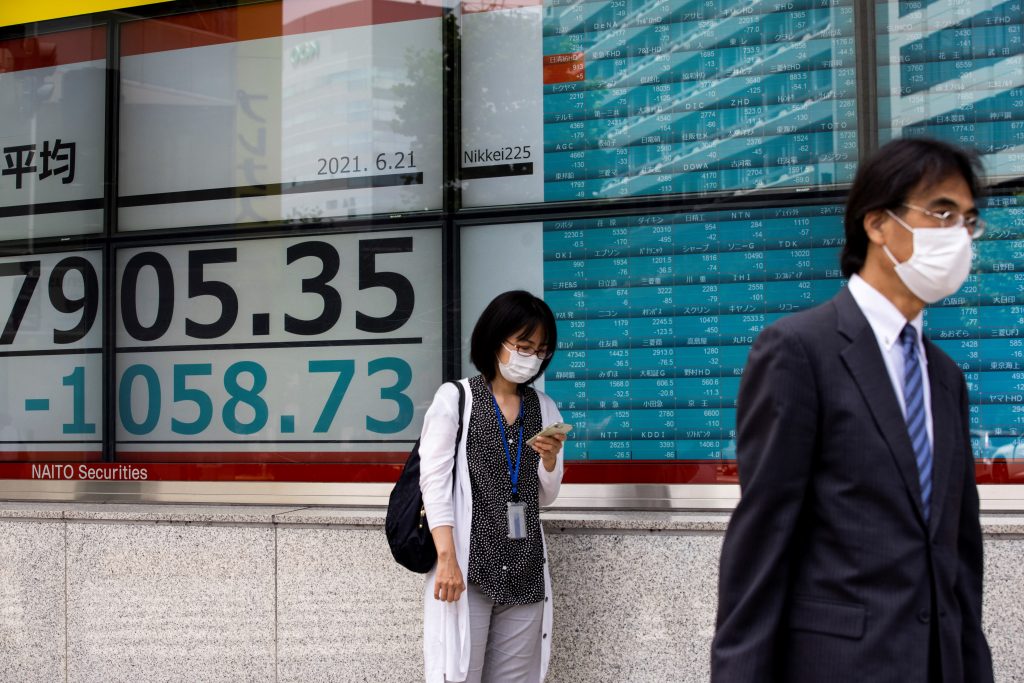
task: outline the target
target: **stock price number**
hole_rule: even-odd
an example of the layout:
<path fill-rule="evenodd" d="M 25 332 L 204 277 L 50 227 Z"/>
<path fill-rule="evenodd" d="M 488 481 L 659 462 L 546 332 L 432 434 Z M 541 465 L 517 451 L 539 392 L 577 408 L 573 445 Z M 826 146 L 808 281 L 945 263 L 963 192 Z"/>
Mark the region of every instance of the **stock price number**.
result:
<path fill-rule="evenodd" d="M 85 450 L 94 450 L 90 437 L 96 437 L 102 418 L 101 384 L 102 380 L 100 281 L 101 255 L 97 250 L 73 253 L 45 253 L 0 261 L 0 352 L 0 370 L 5 380 L 6 398 L 0 402 L 0 412 L 10 418 L 3 421 L 13 440 L 25 439 L 40 443 L 56 443 L 75 439 Z"/>
<path fill-rule="evenodd" d="M 192 249 L 183 254 L 184 264 L 173 254 L 176 269 L 167 255 L 158 251 L 141 251 L 130 256 L 123 266 L 120 285 L 120 310 L 122 327 L 128 336 L 143 343 L 163 339 L 171 330 L 175 314 L 176 289 L 182 286 L 180 280 L 187 271 L 185 286 L 190 304 L 183 328 L 185 337 L 197 340 L 215 340 L 231 333 L 240 317 L 239 291 L 248 297 L 250 306 L 267 306 L 266 301 L 281 297 L 279 289 L 289 287 L 289 268 L 302 268 L 302 273 L 316 272 L 301 279 L 301 294 L 283 302 L 291 310 L 280 317 L 280 330 L 288 334 L 306 337 L 321 335 L 334 330 L 342 316 L 343 298 L 335 280 L 345 280 L 350 269 L 342 269 L 342 254 L 334 244 L 325 240 L 307 240 L 286 246 L 283 268 L 266 268 L 266 262 L 278 257 L 267 251 L 277 245 L 265 246 L 248 265 L 239 262 L 238 246 Z M 377 288 L 389 289 L 395 299 L 390 312 L 355 310 L 354 326 L 357 331 L 380 334 L 396 331 L 410 321 L 416 302 L 415 287 L 406 275 L 379 267 L 378 256 L 413 252 L 413 237 L 358 239 L 357 284 L 359 291 Z M 253 312 L 252 336 L 271 335 L 271 312 Z M 211 274 L 213 270 L 232 279 L 246 279 L 239 286 Z M 149 284 L 155 282 L 155 291 L 139 290 L 143 276 Z M 140 302 L 146 318 L 140 313 Z"/>
<path fill-rule="evenodd" d="M 275 425 L 269 419 L 280 392 L 268 387 L 268 370 L 262 363 L 254 360 L 238 360 L 223 367 L 209 362 L 179 363 L 158 368 L 149 363 L 135 363 L 123 369 L 118 386 L 118 417 L 124 431 L 134 436 L 146 436 L 157 430 L 165 432 L 169 423 L 170 433 L 183 436 L 196 436 L 224 430 L 232 435 L 249 436 Z M 321 435 L 331 432 L 346 395 L 357 374 L 357 361 L 350 359 L 312 359 L 305 362 L 301 401 L 309 415 L 280 414 L 277 432 Z M 358 368 L 360 381 L 371 380 L 381 372 L 385 382 L 394 380 L 377 389 L 379 414 L 373 415 L 362 391 L 359 405 L 364 411 L 364 429 L 377 434 L 396 434 L 409 426 L 413 419 L 414 402 L 406 392 L 412 381 L 412 368 L 403 358 L 377 357 Z M 165 386 L 168 381 L 172 384 L 171 407 L 164 407 Z M 329 386 L 329 390 L 318 395 L 317 386 Z M 171 377 L 160 377 L 169 370 Z"/>
<path fill-rule="evenodd" d="M 93 328 L 99 308 L 99 287 L 96 269 L 91 261 L 80 255 L 65 256 L 50 267 L 41 260 L 30 260 L 0 263 L 0 277 L 21 278 L 8 315 L 0 336 L 0 347 L 13 345 L 34 299 L 41 279 L 46 283 L 46 296 L 53 311 L 67 316 L 81 314 L 71 327 L 58 327 L 58 321 L 48 321 L 52 327 L 52 343 L 58 345 L 72 344 L 85 338 Z M 75 273 L 80 282 L 68 277 L 71 273 Z M 52 316 L 43 314 L 44 322 Z"/>
<path fill-rule="evenodd" d="M 415 310 L 441 311 L 439 277 L 433 276 L 440 253 L 440 230 L 408 232 L 360 233 L 228 241 L 131 249 L 119 253 L 117 370 L 114 379 L 119 439 L 191 443 L 257 439 L 335 444 L 324 448 L 344 450 L 343 444 L 406 437 L 415 431 L 416 407 L 423 405 L 434 384 L 440 345 L 439 325 L 414 314 Z"/>

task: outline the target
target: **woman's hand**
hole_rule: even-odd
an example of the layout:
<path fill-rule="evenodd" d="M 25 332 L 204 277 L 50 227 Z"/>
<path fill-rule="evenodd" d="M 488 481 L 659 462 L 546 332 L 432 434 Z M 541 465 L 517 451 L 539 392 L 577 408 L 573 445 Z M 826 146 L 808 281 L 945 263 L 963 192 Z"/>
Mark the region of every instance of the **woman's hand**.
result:
<path fill-rule="evenodd" d="M 562 447 L 562 443 L 566 440 L 566 435 L 562 434 L 556 434 L 549 436 L 538 436 L 533 443 L 533 448 L 540 456 L 544 467 L 547 472 L 551 472 L 555 469 L 557 462 L 557 456 Z"/>
<path fill-rule="evenodd" d="M 465 590 L 465 584 L 454 554 L 450 554 L 445 556 L 439 555 L 435 579 L 434 594 L 435 599 L 450 602 L 456 602 Z"/>
<path fill-rule="evenodd" d="M 434 595 L 435 599 L 450 602 L 455 602 L 460 598 L 466 587 L 456 558 L 452 528 L 450 525 L 433 528 L 432 534 L 438 553 L 438 558 L 435 576 Z"/>

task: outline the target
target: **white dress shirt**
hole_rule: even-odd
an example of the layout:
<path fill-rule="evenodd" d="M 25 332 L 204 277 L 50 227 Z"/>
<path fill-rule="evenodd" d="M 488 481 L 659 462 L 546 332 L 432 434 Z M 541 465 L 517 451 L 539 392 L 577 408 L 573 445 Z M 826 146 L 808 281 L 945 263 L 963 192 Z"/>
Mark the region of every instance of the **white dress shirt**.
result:
<path fill-rule="evenodd" d="M 866 318 L 876 337 L 880 349 L 898 402 L 905 419 L 906 407 L 903 393 L 904 361 L 900 334 L 907 321 L 895 305 L 858 275 L 854 274 L 850 279 L 848 285 L 850 293 Z M 924 404 L 929 445 L 934 449 L 933 425 L 930 390 L 927 368 L 927 359 L 923 344 L 923 313 L 919 313 L 910 323 L 917 331 L 917 351 L 922 378 Z"/>

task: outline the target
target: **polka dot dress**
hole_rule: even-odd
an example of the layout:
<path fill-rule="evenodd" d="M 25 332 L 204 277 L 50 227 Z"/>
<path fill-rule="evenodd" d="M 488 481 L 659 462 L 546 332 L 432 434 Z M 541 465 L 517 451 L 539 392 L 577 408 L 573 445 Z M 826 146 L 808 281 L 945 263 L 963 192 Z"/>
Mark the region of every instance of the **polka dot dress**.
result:
<path fill-rule="evenodd" d="M 539 399 L 535 391 L 529 388 L 524 389 L 523 415 L 511 424 L 505 423 L 506 438 L 511 438 L 510 452 L 514 466 L 517 449 L 520 419 L 524 421 L 522 458 L 518 486 L 520 501 L 525 504 L 527 538 L 518 540 L 508 539 L 508 504 L 512 495 L 510 474 L 490 390 L 482 375 L 470 379 L 472 409 L 467 438 L 467 453 L 473 500 L 468 575 L 467 579 L 500 605 L 522 605 L 544 601 L 544 560 L 539 518 L 539 483 L 537 469 L 541 456 L 524 442 L 542 428 Z"/>

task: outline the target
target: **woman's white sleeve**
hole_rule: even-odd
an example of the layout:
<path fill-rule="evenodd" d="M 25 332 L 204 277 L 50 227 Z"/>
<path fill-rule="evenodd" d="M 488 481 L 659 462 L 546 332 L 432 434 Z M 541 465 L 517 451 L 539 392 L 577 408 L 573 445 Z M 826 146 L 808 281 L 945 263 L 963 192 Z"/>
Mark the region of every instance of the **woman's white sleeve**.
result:
<path fill-rule="evenodd" d="M 440 526 L 454 526 L 453 498 L 453 466 L 456 455 L 456 437 L 458 426 L 458 389 L 450 383 L 444 383 L 437 391 L 424 419 L 419 446 L 420 460 L 420 486 L 428 523 L 430 529 Z"/>
<path fill-rule="evenodd" d="M 539 491 L 539 505 L 543 507 L 552 504 L 559 494 L 564 470 L 564 446 L 558 453 L 555 467 L 551 472 L 547 471 L 543 464 L 543 459 L 538 463 Z M 556 421 L 561 422 L 562 417 L 553 401 L 545 395 L 541 395 L 543 409 L 543 424 L 546 425 Z"/>

